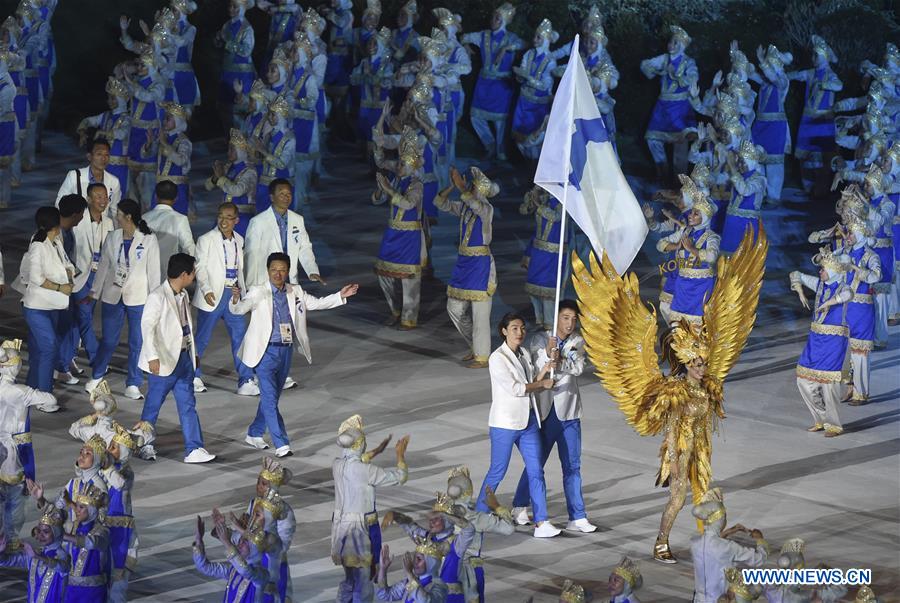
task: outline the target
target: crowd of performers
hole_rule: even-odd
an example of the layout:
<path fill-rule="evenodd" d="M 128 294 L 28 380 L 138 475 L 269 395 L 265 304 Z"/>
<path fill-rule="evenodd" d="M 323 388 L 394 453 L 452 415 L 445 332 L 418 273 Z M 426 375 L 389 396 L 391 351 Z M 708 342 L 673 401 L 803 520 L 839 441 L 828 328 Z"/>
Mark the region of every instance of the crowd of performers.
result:
<path fill-rule="evenodd" d="M 543 467 L 555 445 L 560 451 L 570 531 L 593 533 L 581 496 L 579 376 L 589 361 L 640 435 L 664 434 L 659 481 L 671 491 L 652 553 L 657 562 L 674 563 L 668 534 L 690 491 L 701 532 L 691 543 L 697 600 L 834 601 L 846 594 L 840 589 L 774 588 L 764 593 L 742 584 L 737 568 L 765 564 L 769 550 L 759 531 L 726 524 L 722 493 L 711 485 L 711 436 L 724 413 L 722 381 L 734 363 L 753 324 L 767 245 L 763 224 L 764 204 L 777 204 L 782 195 L 785 157 L 794 149 L 808 191 L 821 170 L 831 170 L 840 193 L 835 227 L 811 234 L 819 276 L 792 271 L 789 284 L 814 317 L 797 369 L 798 388 L 815 421 L 810 430 L 840 435 L 839 403 L 864 404 L 869 396 L 869 354 L 887 344 L 887 327 L 900 319 L 895 263 L 900 189 L 900 51 L 889 43 L 881 65 L 863 63 L 866 96 L 836 100 L 843 85 L 830 66 L 838 59 L 823 38 L 812 36 L 812 68 L 789 72 L 793 57 L 772 46 L 756 49 L 756 66 L 732 43 L 729 72 L 717 74 L 702 96 L 686 30 L 673 25 L 667 52 L 640 64 L 646 78 L 660 77 L 660 93 L 645 136 L 661 182 L 670 181 L 668 147 L 681 190 L 663 190 L 643 209 L 665 261 L 659 302 L 668 375 L 613 335 L 623 318 L 656 322 L 639 300 L 636 278 L 572 266 L 580 301 L 556 304 L 557 254 L 566 241 L 559 202 L 537 187 L 527 193 L 519 211 L 535 216 L 535 231 L 522 260 L 539 333 L 526 340 L 524 317 L 507 314 L 496 330 L 504 344 L 492 352 L 490 314 L 498 277 L 491 252 L 493 205 L 501 187 L 477 167 L 456 170 L 456 138 L 465 104 L 461 79 L 480 65 L 468 116 L 489 160 L 507 158 L 508 134 L 526 160 L 539 157 L 554 87 L 573 43 L 552 49 L 559 36 L 546 18 L 536 27 L 530 48 L 507 28 L 516 10 L 508 3 L 496 8 L 488 30 L 463 34 L 461 17 L 441 7 L 432 11 L 438 26 L 427 37 L 413 29 L 419 15 L 415 0 L 400 7 L 394 30 L 381 26 L 381 5 L 369 0 L 357 28 L 349 0 L 318 12 L 285 0 L 255 5 L 272 17 L 263 77 L 257 78 L 249 0 L 231 0 L 228 20 L 216 38 L 225 53 L 217 105 L 229 133 L 227 162 L 216 161 L 205 188 L 220 196 L 215 227 L 194 241 L 189 222 L 196 214 L 190 185 L 192 145 L 185 131 L 201 94 L 191 65 L 194 1 L 173 0 L 135 40 L 128 17 L 121 18 L 121 43 L 138 58 L 116 66 L 106 86 L 110 110 L 82 121 L 77 130 L 90 164 L 67 173 L 54 205 L 35 212 L 36 232 L 14 280 L 28 329 L 28 385 L 16 385 L 22 342 L 8 340 L 0 350 L 0 501 L 3 507 L 0 564 L 28 569 L 28 601 L 125 601 L 139 540 L 131 508 L 132 458 L 153 460 L 158 411 L 170 392 L 175 397 L 188 463 L 209 462 L 194 395 L 206 391 L 200 364 L 220 318 L 230 337 L 238 395 L 260 397 L 244 442 L 282 459 L 293 454 L 278 406 L 281 391 L 296 384 L 290 374 L 294 347 L 311 362 L 305 311 L 341 307 L 359 288 L 352 283 L 323 298 L 308 295 L 298 284 L 304 276 L 325 286 L 299 209 L 323 172 L 324 123 L 353 128 L 374 175 L 373 203 L 386 205 L 389 215 L 374 269 L 390 311 L 386 323 L 407 331 L 418 325 L 422 275 L 430 270 L 431 227 L 442 211 L 458 218 L 458 256 L 447 287 L 447 313 L 467 345 L 466 367 L 490 369 L 490 467 L 477 494 L 467 467 L 455 467 L 422 526 L 406 514 L 388 510 L 379 521 L 375 490 L 407 481 L 406 437 L 396 443 L 396 466 L 384 470 L 371 462 L 389 441 L 368 452 L 362 418 L 350 417 L 338 430 L 331 558 L 344 569 L 338 601 L 484 601 L 485 570 L 481 553 L 484 534 L 507 535 L 533 521 L 537 538 L 561 533 L 548 519 Z M 243 517 L 212 511 L 212 535 L 225 547 L 226 561 L 209 561 L 204 545 L 205 523 L 198 517 L 193 553 L 198 571 L 226 581 L 224 601 L 291 601 L 288 556 L 295 527 L 293 511 L 278 493 L 291 471 L 267 458 Z M 50 25 L 56 0 L 24 0 L 0 30 L 6 45 L 0 55 L 0 206 L 8 204 L 23 171 L 35 169 L 56 59 Z M 91 366 L 86 388 L 94 412 L 73 424 L 69 433 L 82 442 L 75 475 L 52 501 L 36 478 L 28 409 L 55 412 L 54 385 L 78 383 L 80 348 Z M 615 136 L 613 91 L 620 77 L 609 55 L 600 12 L 593 8 L 582 20 L 580 52 L 608 132 Z M 115 420 L 116 403 L 106 377 L 126 321 L 129 351 L 124 396 L 145 400 L 140 422 L 127 428 Z M 609 578 L 610 598 L 633 603 L 642 578 L 637 563 L 625 557 Z M 390 582 L 391 552 L 381 545 L 381 530 L 396 524 L 412 538 L 416 549 L 401 557 L 403 578 Z M 526 461 L 511 508 L 502 507 L 495 493 L 516 445 Z M 803 116 L 793 146 L 784 107 L 791 80 L 805 83 Z M 791 539 L 781 548 L 780 567 L 804 567 L 802 540 Z M 29 496 L 42 512 L 31 543 L 19 540 Z M 576 328 L 585 314 L 584 338 L 619 364 L 591 359 Z M 584 601 L 583 588 L 567 582 L 560 601 Z M 735 322 L 742 327 L 714 340 L 708 334 Z M 631 329 L 653 348 L 656 330 Z M 853 159 L 832 158 L 838 147 L 852 150 Z M 741 532 L 756 542 L 748 547 L 731 538 Z M 870 591 L 861 588 L 857 601 L 875 601 Z M 735 311 L 730 295 L 750 300 Z M 101 333 L 92 323 L 99 300 Z"/>

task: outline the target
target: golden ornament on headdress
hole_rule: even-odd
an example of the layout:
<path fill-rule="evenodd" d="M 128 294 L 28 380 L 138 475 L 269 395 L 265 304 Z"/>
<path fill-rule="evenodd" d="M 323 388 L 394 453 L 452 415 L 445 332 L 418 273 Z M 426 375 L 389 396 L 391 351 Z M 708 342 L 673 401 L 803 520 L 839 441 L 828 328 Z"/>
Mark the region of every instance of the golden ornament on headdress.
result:
<path fill-rule="evenodd" d="M 710 218 L 715 214 L 715 209 L 709 200 L 706 192 L 698 187 L 692 178 L 684 174 L 679 174 L 678 177 L 682 187 L 682 192 L 686 194 L 692 203 L 692 209 L 694 209 Z"/>
<path fill-rule="evenodd" d="M 780 552 L 783 553 L 798 553 L 803 554 L 805 547 L 805 543 L 803 539 L 797 538 L 791 538 L 784 542 Z"/>
<path fill-rule="evenodd" d="M 774 69 L 777 71 L 783 70 L 784 66 L 789 64 L 793 61 L 793 56 L 790 52 L 781 53 L 775 45 L 771 44 L 767 48 L 765 56 L 765 62 L 769 64 Z"/>
<path fill-rule="evenodd" d="M 247 138 L 241 130 L 232 127 L 229 134 L 229 143 L 237 150 L 241 150 L 247 152 L 249 152 L 252 148 Z"/>
<path fill-rule="evenodd" d="M 114 442 L 120 446 L 120 447 L 124 447 L 134 451 L 137 447 L 137 443 L 133 437 L 128 433 L 124 431 L 118 431 L 111 437 L 111 442 Z"/>
<path fill-rule="evenodd" d="M 38 5 L 34 2 L 30 1 L 22 1 L 19 5 L 16 11 L 16 14 L 27 16 L 33 21 L 39 18 L 40 14 Z"/>
<path fill-rule="evenodd" d="M 163 102 L 159 104 L 163 110 L 168 114 L 178 119 L 185 121 L 188 119 L 188 114 L 186 109 L 181 105 L 175 102 Z"/>
<path fill-rule="evenodd" d="M 263 468 L 258 476 L 268 482 L 272 486 L 276 488 L 282 486 L 290 478 L 291 474 L 281 465 L 275 461 L 267 460 L 263 460 Z"/>
<path fill-rule="evenodd" d="M 352 429 L 364 434 L 363 418 L 359 414 L 355 414 L 342 422 L 338 430 L 338 435 L 344 432 Z"/>
<path fill-rule="evenodd" d="M 149 67 L 155 67 L 156 63 L 156 55 L 152 50 L 148 49 L 140 54 L 139 59 L 140 62 Z"/>
<path fill-rule="evenodd" d="M 848 266 L 841 261 L 841 256 L 837 255 L 828 247 L 821 247 L 819 251 L 812 259 L 813 264 L 830 272 L 836 274 L 843 273 L 847 271 Z"/>
<path fill-rule="evenodd" d="M 462 20 L 460 15 L 452 13 L 451 11 L 442 7 L 432 9 L 432 14 L 433 14 L 440 27 L 444 28 L 451 27 L 456 27 L 458 31 L 461 27 Z"/>
<path fill-rule="evenodd" d="M 867 585 L 863 585 L 858 590 L 853 603 L 876 603 L 877 601 L 876 596 L 874 592 L 871 587 Z"/>
<path fill-rule="evenodd" d="M 106 443 L 101 436 L 94 434 L 84 442 L 83 446 L 90 448 L 95 456 L 102 456 L 106 451 L 107 447 Z"/>
<path fill-rule="evenodd" d="M 74 494 L 72 498 L 73 502 L 77 504 L 81 504 L 93 507 L 96 509 L 105 506 L 107 499 L 107 493 L 92 484 L 87 484 L 81 491 Z"/>
<path fill-rule="evenodd" d="M 387 27 L 382 27 L 373 34 L 373 35 L 384 48 L 390 43 L 391 37 L 391 30 Z"/>
<path fill-rule="evenodd" d="M 861 216 L 854 212 L 850 212 L 844 221 L 844 225 L 847 230 L 860 232 L 866 238 L 872 237 L 874 233 L 873 233 L 868 221 Z"/>
<path fill-rule="evenodd" d="M 680 320 L 673 328 L 671 338 L 671 346 L 679 362 L 686 365 L 698 359 L 704 362 L 708 362 L 710 349 L 710 340 L 705 325 L 698 323 L 693 323 L 686 320 Z"/>
<path fill-rule="evenodd" d="M 685 48 L 690 45 L 692 39 L 684 29 L 677 25 L 670 26 L 671 38 L 681 43 Z"/>
<path fill-rule="evenodd" d="M 255 546 L 258 551 L 264 552 L 267 547 L 268 541 L 266 537 L 266 532 L 260 528 L 249 530 L 244 533 L 246 540 Z"/>
<path fill-rule="evenodd" d="M 447 38 L 443 31 L 437 29 L 433 29 L 430 37 L 422 36 L 419 37 L 419 42 L 422 54 L 430 58 L 437 57 L 441 57 L 446 55 L 450 49 L 447 43 Z"/>
<path fill-rule="evenodd" d="M 197 10 L 197 5 L 194 1 L 190 0 L 172 0 L 171 5 L 177 10 L 182 13 L 186 15 L 190 15 Z"/>
<path fill-rule="evenodd" d="M 472 176 L 474 190 L 475 190 L 478 195 L 487 198 L 495 196 L 499 191 L 499 187 L 486 176 L 484 174 L 479 168 L 473 166 L 469 169 Z"/>
<path fill-rule="evenodd" d="M 263 497 L 257 497 L 254 504 L 269 512 L 276 520 L 282 517 L 284 509 L 284 502 L 274 489 L 269 489 Z"/>
<path fill-rule="evenodd" d="M 105 90 L 108 94 L 125 99 L 130 99 L 132 95 L 131 88 L 124 82 L 112 76 L 111 75 L 107 81 Z"/>
<path fill-rule="evenodd" d="M 278 95 L 269 103 L 268 108 L 270 112 L 283 117 L 287 119 L 293 117 L 293 109 L 292 104 L 285 95 Z"/>
<path fill-rule="evenodd" d="M 363 12 L 363 16 L 369 15 L 373 15 L 377 17 L 380 17 L 382 13 L 382 8 L 380 0 L 366 0 L 366 7 Z"/>
<path fill-rule="evenodd" d="M 884 175 L 881 169 L 878 165 L 873 164 L 870 167 L 865 176 L 865 182 L 869 184 L 879 191 L 883 188 Z"/>
<path fill-rule="evenodd" d="M 415 551 L 421 554 L 438 560 L 438 561 L 442 560 L 445 554 L 443 546 L 439 543 L 434 541 L 429 538 L 417 538 L 419 537 L 413 539 L 416 543 Z"/>
<path fill-rule="evenodd" d="M 583 587 L 576 583 L 568 579 L 567 578 L 564 582 L 562 591 L 559 597 L 559 601 L 562 601 L 566 603 L 585 603 L 585 595 Z"/>
<path fill-rule="evenodd" d="M 722 90 L 720 90 L 717 95 L 716 105 L 716 109 L 729 117 L 737 116 L 738 108 L 737 98 L 729 92 Z"/>
<path fill-rule="evenodd" d="M 888 155 L 896 168 L 900 162 L 900 141 L 895 141 L 887 151 L 887 155 Z"/>
<path fill-rule="evenodd" d="M 98 398 L 102 396 L 111 396 L 112 394 L 110 387 L 108 383 L 105 379 L 102 379 L 91 392 L 89 398 L 92 403 Z"/>
<path fill-rule="evenodd" d="M 0 366 L 10 366 L 22 363 L 21 362 L 20 351 L 22 343 L 21 339 L 14 339 L 10 340 L 6 340 L 0 345 L 0 349 L 7 351 L 12 351 L 16 354 L 7 354 L 6 360 L 0 361 Z"/>
<path fill-rule="evenodd" d="M 551 42 L 555 42 L 559 38 L 559 34 L 553 30 L 552 22 L 548 19 L 544 18 L 535 30 L 535 35 Z"/>
<path fill-rule="evenodd" d="M 612 571 L 612 573 L 619 576 L 629 584 L 632 589 L 640 588 L 642 581 L 642 576 L 638 564 L 627 556 L 623 556 L 618 565 Z"/>
<path fill-rule="evenodd" d="M 418 8 L 416 0 L 410 0 L 402 6 L 400 10 L 410 16 L 416 16 L 418 13 Z"/>
<path fill-rule="evenodd" d="M 52 527 L 63 527 L 65 520 L 64 514 L 54 505 L 46 505 L 38 521 L 38 524 L 45 525 Z"/>
<path fill-rule="evenodd" d="M 515 15 L 516 9 L 513 5 L 508 2 L 505 2 L 495 10 L 499 13 L 505 24 L 509 24 Z"/>
<path fill-rule="evenodd" d="M 276 49 L 270 62 L 275 64 L 283 69 L 286 77 L 290 75 L 293 67 L 293 63 L 290 57 L 281 49 Z"/>
<path fill-rule="evenodd" d="M 165 29 L 171 31 L 177 22 L 177 17 L 170 7 L 164 7 L 159 13 L 157 20 L 157 24 L 159 24 Z"/>
<path fill-rule="evenodd" d="M 744 584 L 741 569 L 734 567 L 729 567 L 724 569 L 724 574 L 727 585 L 727 590 L 731 592 L 738 597 L 746 599 L 753 599 L 753 596 L 749 587 Z"/>
<path fill-rule="evenodd" d="M 602 16 L 599 7 L 594 3 L 590 8 L 586 17 L 585 18 L 585 24 L 602 24 Z"/>
<path fill-rule="evenodd" d="M 149 38 L 158 46 L 170 46 L 173 41 L 171 33 L 167 27 L 167 23 L 161 22 L 157 22 L 153 27 Z"/>
<path fill-rule="evenodd" d="M 256 79 L 253 83 L 249 92 L 249 97 L 259 102 L 263 102 L 267 101 L 267 93 L 268 89 L 265 84 L 261 79 Z"/>
<path fill-rule="evenodd" d="M 605 47 L 608 42 L 608 38 L 602 24 L 599 20 L 597 21 L 589 22 L 585 24 L 586 31 L 586 35 L 596 40 L 599 46 Z"/>
<path fill-rule="evenodd" d="M 451 469 L 448 473 L 448 480 L 452 479 L 459 476 L 462 476 L 470 480 L 471 480 L 469 469 L 467 466 L 461 465 Z"/>
<path fill-rule="evenodd" d="M 740 157 L 746 161 L 751 161 L 755 163 L 759 163 L 764 158 L 765 154 L 764 149 L 760 146 L 756 145 L 751 141 L 745 138 L 741 144 L 738 153 Z"/>
<path fill-rule="evenodd" d="M 695 164 L 690 176 L 691 179 L 698 187 L 703 186 L 704 188 L 708 188 L 708 184 L 711 176 L 710 170 L 707 164 L 702 163 Z"/>
<path fill-rule="evenodd" d="M 827 59 L 828 62 L 832 63 L 837 62 L 837 58 L 833 50 L 821 36 L 813 35 L 811 38 L 811 44 L 814 53 L 824 55 Z"/>
<path fill-rule="evenodd" d="M 418 133 L 414 128 L 405 125 L 400 136 L 398 151 L 399 158 L 401 162 L 415 169 L 417 169 L 423 165 L 423 147 L 420 143 Z"/>
<path fill-rule="evenodd" d="M 408 94 L 413 103 L 417 105 L 430 106 L 434 103 L 433 79 L 432 75 L 425 71 L 420 71 L 417 75 L 415 80 Z"/>
<path fill-rule="evenodd" d="M 318 35 L 322 34 L 326 25 L 325 19 L 318 14 L 314 9 L 310 8 L 305 13 L 301 22 L 302 29 L 311 29 Z"/>
<path fill-rule="evenodd" d="M 452 514 L 453 509 L 453 505 L 452 501 L 446 493 L 440 492 L 435 492 L 435 502 L 432 507 L 433 512 Z"/>

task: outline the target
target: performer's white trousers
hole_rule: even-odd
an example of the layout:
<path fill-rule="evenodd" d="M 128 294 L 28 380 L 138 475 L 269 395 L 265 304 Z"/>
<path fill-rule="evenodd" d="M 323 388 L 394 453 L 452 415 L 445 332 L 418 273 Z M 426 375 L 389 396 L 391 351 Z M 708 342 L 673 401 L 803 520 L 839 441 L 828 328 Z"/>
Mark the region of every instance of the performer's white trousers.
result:
<path fill-rule="evenodd" d="M 378 280 L 392 314 L 400 317 L 402 326 L 416 326 L 420 306 L 421 290 L 421 276 L 403 279 L 378 275 Z M 398 297 L 398 284 L 401 291 Z"/>
<path fill-rule="evenodd" d="M 128 600 L 127 595 L 130 571 L 125 570 L 125 575 L 123 578 L 113 579 L 110 580 L 107 602 L 110 603 L 124 603 Z"/>
<path fill-rule="evenodd" d="M 888 338 L 887 324 L 889 308 L 889 291 L 877 292 L 875 296 L 875 310 L 876 314 L 875 319 L 875 343 L 879 346 L 887 346 Z"/>
<path fill-rule="evenodd" d="M 345 567 L 345 580 L 339 584 L 338 591 L 335 603 L 369 603 L 373 601 L 374 597 L 374 587 L 372 582 L 369 578 L 369 568 L 349 568 Z"/>
<path fill-rule="evenodd" d="M 23 168 L 28 170 L 33 169 L 35 164 L 37 120 L 36 116 L 27 121 L 26 130 L 21 149 L 21 164 Z"/>
<path fill-rule="evenodd" d="M 668 165 L 667 155 L 665 147 L 666 144 L 671 144 L 673 149 L 673 167 L 677 173 L 687 173 L 688 161 L 688 147 L 687 143 L 682 141 L 669 143 L 656 139 L 647 139 L 646 143 L 653 159 L 656 164 Z"/>
<path fill-rule="evenodd" d="M 554 310 L 555 300 L 550 298 L 543 298 L 531 295 L 530 298 L 535 314 L 535 323 L 539 328 L 552 329 L 555 315 Z"/>
<path fill-rule="evenodd" d="M 146 212 L 151 209 L 152 199 L 156 184 L 156 175 L 155 171 L 149 170 L 143 171 L 129 170 L 129 177 L 131 180 L 128 187 L 129 192 L 134 196 L 141 206 L 142 212 Z"/>
<path fill-rule="evenodd" d="M 488 120 L 481 117 L 472 117 L 471 121 L 473 128 L 484 147 L 490 152 L 494 152 L 498 155 L 505 155 L 505 142 L 506 118 L 499 120 Z M 494 125 L 496 132 L 496 137 L 492 132 L 489 123 Z"/>
<path fill-rule="evenodd" d="M 855 353 L 851 351 L 850 358 L 853 374 L 853 400 L 864 400 L 868 399 L 870 378 L 869 359 L 868 353 Z"/>
<path fill-rule="evenodd" d="M 798 388 L 802 397 L 813 417 L 815 424 L 820 425 L 827 429 L 834 431 L 842 431 L 842 426 L 838 412 L 840 389 L 840 382 L 822 383 L 798 377 L 797 382 Z"/>
<path fill-rule="evenodd" d="M 452 322 L 471 348 L 476 360 L 486 362 L 491 352 L 491 332 L 490 317 L 492 302 L 492 298 L 480 301 L 469 301 L 448 297 L 447 310 Z"/>
<path fill-rule="evenodd" d="M 764 166 L 767 185 L 767 196 L 771 199 L 777 200 L 781 198 L 784 179 L 784 163 L 778 164 L 768 164 Z"/>
<path fill-rule="evenodd" d="M 295 212 L 297 211 L 296 207 L 304 203 L 308 202 L 311 183 L 311 177 L 314 166 L 314 160 L 300 160 L 295 162 L 294 197 Z"/>
<path fill-rule="evenodd" d="M 18 537 L 24 524 L 25 518 L 25 509 L 24 504 L 26 499 L 22 484 L 8 484 L 0 483 L 0 512 L 2 512 L 2 518 L 0 518 L 0 527 L 2 527 L 2 532 L 8 541 Z"/>
<path fill-rule="evenodd" d="M 12 172 L 11 157 L 10 159 L 10 164 L 0 167 L 0 208 L 4 207 L 8 207 L 11 201 L 12 193 L 11 183 L 12 179 Z"/>

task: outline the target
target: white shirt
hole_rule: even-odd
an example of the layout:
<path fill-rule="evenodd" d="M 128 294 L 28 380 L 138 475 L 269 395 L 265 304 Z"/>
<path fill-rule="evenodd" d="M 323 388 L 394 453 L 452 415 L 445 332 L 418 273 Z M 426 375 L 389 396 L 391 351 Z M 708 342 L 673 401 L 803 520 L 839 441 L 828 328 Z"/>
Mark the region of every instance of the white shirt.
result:
<path fill-rule="evenodd" d="M 491 380 L 492 401 L 489 418 L 489 427 L 519 430 L 527 428 L 529 413 L 533 410 L 540 417 L 534 395 L 526 392 L 526 387 L 534 378 L 534 369 L 529 352 L 524 346 L 520 346 L 516 355 L 505 342 L 489 356 L 489 369 Z"/>
<path fill-rule="evenodd" d="M 168 262 L 172 255 L 179 253 L 186 253 L 195 257 L 195 245 L 188 218 L 175 210 L 170 206 L 163 204 L 158 205 L 141 216 L 156 236 L 159 248 L 160 274 L 166 275 Z"/>
<path fill-rule="evenodd" d="M 395 467 L 386 469 L 371 463 L 362 462 L 359 451 L 344 449 L 341 458 L 336 458 L 332 464 L 335 492 L 335 503 L 333 520 L 338 523 L 342 517 L 357 519 L 361 515 L 375 512 L 375 493 L 376 487 L 402 484 L 406 479 L 408 470 Z"/>
<path fill-rule="evenodd" d="M 87 188 L 91 182 L 90 177 L 90 166 L 75 170 L 70 170 L 67 174 L 57 194 L 55 204 L 58 208 L 60 199 L 65 195 L 70 194 L 79 194 L 86 199 L 87 197 Z M 103 171 L 103 183 L 106 187 L 109 198 L 109 204 L 107 210 L 107 215 L 111 218 L 115 218 L 118 204 L 121 200 L 121 186 L 118 178 L 107 171 Z M 76 173 L 80 173 L 81 192 L 78 189 L 78 177 Z"/>
<path fill-rule="evenodd" d="M 61 310 L 69 307 L 69 296 L 59 291 L 45 288 L 41 286 L 47 280 L 59 284 L 71 283 L 67 270 L 74 271 L 74 267 L 69 261 L 63 249 L 60 235 L 52 242 L 48 239 L 41 242 L 32 242 L 28 251 L 28 267 L 27 286 L 23 298 L 23 303 L 26 308 L 38 310 Z"/>

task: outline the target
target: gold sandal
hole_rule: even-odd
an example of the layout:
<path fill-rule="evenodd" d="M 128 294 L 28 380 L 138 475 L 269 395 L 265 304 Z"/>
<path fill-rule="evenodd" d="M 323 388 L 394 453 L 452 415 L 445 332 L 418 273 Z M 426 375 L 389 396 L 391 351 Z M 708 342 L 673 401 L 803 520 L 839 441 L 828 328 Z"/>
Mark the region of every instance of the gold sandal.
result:
<path fill-rule="evenodd" d="M 677 563 L 677 560 L 672 553 L 667 540 L 661 540 L 658 538 L 654 546 L 653 553 L 653 559 L 662 563 L 669 564 L 673 564 Z"/>

